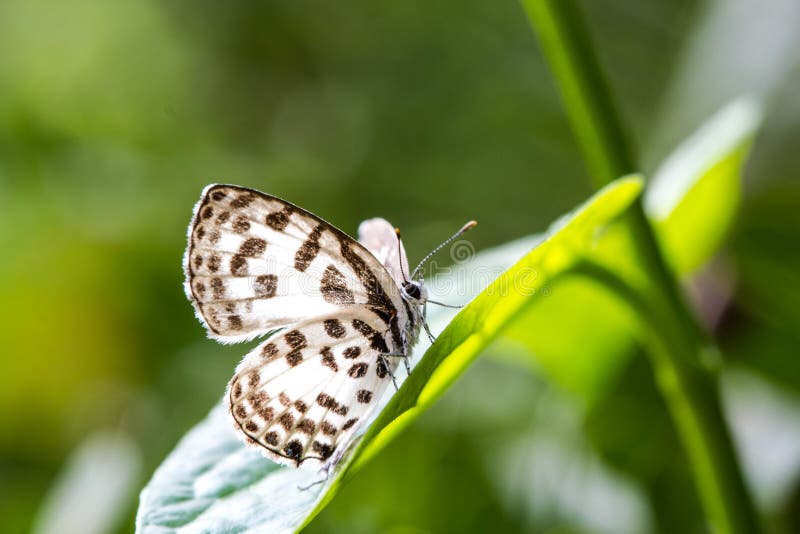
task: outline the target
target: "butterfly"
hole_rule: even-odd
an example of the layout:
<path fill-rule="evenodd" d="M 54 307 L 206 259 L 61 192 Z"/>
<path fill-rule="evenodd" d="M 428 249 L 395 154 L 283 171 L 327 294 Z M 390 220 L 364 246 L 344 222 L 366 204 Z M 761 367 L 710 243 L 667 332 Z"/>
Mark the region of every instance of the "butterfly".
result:
<path fill-rule="evenodd" d="M 227 387 L 226 397 L 234 426 L 245 442 L 260 448 L 264 454 L 277 462 L 297 466 L 309 460 L 327 467 L 337 462 L 356 431 L 365 423 L 392 381 L 401 359 L 408 366 L 409 354 L 423 327 L 432 338 L 424 318 L 428 296 L 419 269 L 431 255 L 475 225 L 473 220 L 424 258 L 411 276 L 400 234 L 383 218 L 368 219 L 359 225 L 357 241 L 323 219 L 285 200 L 244 187 L 214 184 L 205 188 L 193 212 L 184 259 L 185 290 L 209 336 L 223 343 L 241 342 L 262 336 L 269 336 L 242 359 Z"/>

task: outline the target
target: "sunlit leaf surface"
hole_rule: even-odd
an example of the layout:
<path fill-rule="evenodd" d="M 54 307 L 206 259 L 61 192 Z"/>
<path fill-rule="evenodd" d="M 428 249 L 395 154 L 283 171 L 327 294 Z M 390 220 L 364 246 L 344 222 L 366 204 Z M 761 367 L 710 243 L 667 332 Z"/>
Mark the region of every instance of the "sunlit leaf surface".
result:
<path fill-rule="evenodd" d="M 645 206 L 655 225 L 667 258 L 678 273 L 684 275 L 701 266 L 717 251 L 730 228 L 741 200 L 741 177 L 743 166 L 757 128 L 761 120 L 761 111 L 758 103 L 750 99 L 742 99 L 733 102 L 720 111 L 686 140 L 667 158 L 651 180 L 645 198 Z"/>

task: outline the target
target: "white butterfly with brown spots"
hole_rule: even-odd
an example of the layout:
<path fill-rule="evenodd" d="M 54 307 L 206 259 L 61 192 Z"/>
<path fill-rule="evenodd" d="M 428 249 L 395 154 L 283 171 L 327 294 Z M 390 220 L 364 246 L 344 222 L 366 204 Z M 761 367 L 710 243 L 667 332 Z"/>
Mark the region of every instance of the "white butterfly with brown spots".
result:
<path fill-rule="evenodd" d="M 211 185 L 205 188 L 188 229 L 188 244 L 184 259 L 186 293 L 211 337 L 227 344 L 274 333 L 243 358 L 228 386 L 227 398 L 236 429 L 246 442 L 260 448 L 270 459 L 297 466 L 309 460 L 327 466 L 335 464 L 360 425 L 365 423 L 393 377 L 400 360 L 406 361 L 424 323 L 427 294 L 421 278 L 416 278 L 423 263 L 435 252 L 476 224 L 471 221 L 424 259 L 411 276 L 399 235 L 385 219 L 370 219 L 360 224 L 358 241 L 316 216 L 288 202 L 254 190 L 230 185 Z"/>

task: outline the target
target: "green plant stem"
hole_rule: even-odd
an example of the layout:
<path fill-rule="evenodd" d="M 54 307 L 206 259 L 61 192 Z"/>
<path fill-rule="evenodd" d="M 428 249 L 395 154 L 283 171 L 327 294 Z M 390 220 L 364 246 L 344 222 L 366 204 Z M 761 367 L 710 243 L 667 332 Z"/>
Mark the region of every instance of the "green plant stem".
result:
<path fill-rule="evenodd" d="M 739 469 L 738 462 L 719 402 L 718 385 L 715 376 L 702 367 L 700 354 L 707 349 L 703 336 L 693 324 L 683 320 L 688 314 L 677 290 L 667 295 L 646 298 L 617 275 L 601 265 L 584 259 L 563 274 L 582 276 L 603 284 L 631 306 L 641 320 L 645 333 L 642 342 L 652 357 L 656 376 L 690 461 L 701 499 L 716 532 L 732 533 L 759 532 L 757 516 Z M 644 235 L 648 251 L 645 255 L 653 260 L 648 263 L 648 271 L 665 283 L 664 276 L 670 274 L 661 267 L 657 257 L 652 256 L 654 241 Z"/>
<path fill-rule="evenodd" d="M 657 381 L 677 428 L 691 465 L 696 485 L 707 516 L 715 532 L 735 534 L 755 533 L 760 531 L 758 516 L 744 480 L 726 420 L 722 411 L 716 374 L 705 367 L 706 355 L 714 351 L 696 323 L 671 272 L 666 265 L 650 225 L 639 200 L 633 211 L 635 239 L 642 253 L 642 258 L 654 287 L 662 294 L 648 302 L 653 311 L 644 342 L 652 359 Z"/>
<path fill-rule="evenodd" d="M 634 238 L 640 249 L 642 262 L 651 278 L 653 292 L 644 303 L 630 294 L 621 296 L 646 312 L 647 335 L 643 342 L 652 358 L 659 386 L 664 396 L 688 456 L 699 494 L 708 518 L 716 532 L 734 534 L 759 532 L 759 526 L 755 508 L 743 480 L 728 428 L 721 409 L 716 378 L 701 363 L 708 349 L 706 340 L 688 308 L 674 276 L 668 268 L 640 202 L 632 209 Z M 634 171 L 634 162 L 627 144 L 623 129 L 596 59 L 581 15 L 574 0 L 522 0 L 557 80 L 571 123 L 594 179 L 601 184 Z"/>
<path fill-rule="evenodd" d="M 539 38 L 542 48 L 554 74 L 572 126 L 595 186 L 599 187 L 621 176 L 635 171 L 636 163 L 627 144 L 623 126 L 616 112 L 606 83 L 593 52 L 581 13 L 573 0 L 523 0 L 523 4 Z"/>

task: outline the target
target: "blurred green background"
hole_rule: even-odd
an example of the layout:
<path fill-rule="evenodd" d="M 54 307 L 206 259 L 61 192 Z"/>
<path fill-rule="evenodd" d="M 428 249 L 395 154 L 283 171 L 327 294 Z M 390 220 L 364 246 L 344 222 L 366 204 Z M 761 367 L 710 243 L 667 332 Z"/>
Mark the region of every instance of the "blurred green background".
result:
<path fill-rule="evenodd" d="M 254 187 L 295 202 L 352 233 L 361 219 L 381 215 L 402 228 L 411 259 L 420 257 L 468 218 L 481 221 L 470 237 L 479 250 L 540 231 L 593 192 L 538 45 L 517 1 L 403 2 L 244 2 L 125 0 L 4 0 L 0 5 L 0 292 L 0 532 L 69 532 L 69 525 L 82 524 L 82 532 L 130 532 L 140 489 L 177 440 L 217 402 L 245 347 L 223 347 L 207 339 L 182 291 L 181 257 L 192 207 L 204 184 L 225 182 Z M 800 531 L 800 131 L 800 9 L 794 0 L 649 0 L 626 3 L 604 0 L 582 3 L 599 56 L 648 173 L 677 143 L 730 98 L 745 92 L 765 97 L 767 116 L 746 169 L 744 206 L 725 250 L 697 283 L 733 293 L 714 329 L 734 372 L 729 381 L 750 432 L 768 440 L 752 471 L 768 526 L 782 532 Z M 644 358 L 633 358 L 611 393 L 588 407 L 506 356 L 519 348 L 498 342 L 431 411 L 362 472 L 310 528 L 315 532 L 488 532 L 703 532 L 703 519 L 679 445 Z"/>

